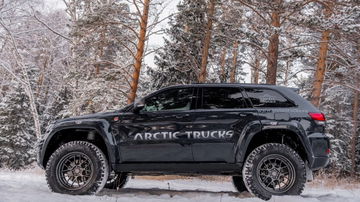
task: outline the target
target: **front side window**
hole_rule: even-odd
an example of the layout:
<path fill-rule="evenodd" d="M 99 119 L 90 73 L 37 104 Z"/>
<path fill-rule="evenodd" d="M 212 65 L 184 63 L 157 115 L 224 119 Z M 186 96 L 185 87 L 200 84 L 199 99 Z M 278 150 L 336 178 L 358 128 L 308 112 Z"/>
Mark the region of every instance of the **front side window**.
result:
<path fill-rule="evenodd" d="M 214 87 L 210 87 L 206 88 L 203 88 L 203 98 L 202 96 L 203 103 L 202 108 L 205 109 L 227 109 L 234 108 L 232 109 L 242 108 L 246 108 L 246 104 L 244 99 L 240 88 L 230 87 L 226 88 Z"/>
<path fill-rule="evenodd" d="M 279 93 L 273 90 L 269 89 L 263 89 L 259 88 L 259 89 L 254 88 L 252 89 L 248 88 L 250 89 L 245 89 L 245 93 L 246 92 L 254 107 L 292 107 L 295 105 Z"/>
<path fill-rule="evenodd" d="M 193 88 L 184 88 L 182 89 L 170 89 L 155 95 L 146 99 L 145 100 L 145 105 L 142 111 L 148 112 L 161 111 L 173 110 L 175 111 L 186 110 L 190 110 L 192 101 Z"/>

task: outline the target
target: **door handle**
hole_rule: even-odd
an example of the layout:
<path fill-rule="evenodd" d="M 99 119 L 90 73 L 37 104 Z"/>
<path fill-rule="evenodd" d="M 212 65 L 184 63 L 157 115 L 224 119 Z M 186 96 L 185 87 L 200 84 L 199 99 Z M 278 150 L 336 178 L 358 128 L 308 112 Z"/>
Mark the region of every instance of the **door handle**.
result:
<path fill-rule="evenodd" d="M 190 116 L 189 114 L 180 114 L 182 115 L 178 114 L 180 115 L 176 115 L 174 116 L 178 119 L 186 118 Z"/>
<path fill-rule="evenodd" d="M 240 113 L 239 116 L 242 117 L 246 117 L 247 115 L 248 114 Z"/>
<path fill-rule="evenodd" d="M 261 109 L 263 110 L 258 110 L 258 113 L 270 113 L 273 111 L 270 109 Z"/>

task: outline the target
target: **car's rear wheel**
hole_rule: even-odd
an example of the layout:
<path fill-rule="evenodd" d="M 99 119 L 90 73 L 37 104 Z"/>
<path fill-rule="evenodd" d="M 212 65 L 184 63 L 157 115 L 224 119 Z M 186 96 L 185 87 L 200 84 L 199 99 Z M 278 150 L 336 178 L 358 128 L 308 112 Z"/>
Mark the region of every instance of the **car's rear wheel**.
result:
<path fill-rule="evenodd" d="M 46 167 L 46 177 L 49 188 L 53 191 L 59 193 L 63 193 L 76 195 L 81 194 L 94 194 L 100 191 L 104 186 L 109 174 L 108 162 L 106 157 L 100 149 L 93 144 L 83 141 L 73 141 L 60 146 L 51 156 Z"/>
<path fill-rule="evenodd" d="M 243 168 L 243 176 L 245 185 L 251 193 L 260 198 L 268 201 L 272 195 L 299 195 L 303 191 L 306 180 L 306 173 L 304 161 L 301 158 L 293 149 L 283 144 L 274 143 L 270 143 L 259 146 L 250 153 L 247 158 Z"/>
<path fill-rule="evenodd" d="M 128 180 L 128 175 L 125 173 L 119 173 L 111 172 L 107 181 L 105 188 L 112 189 L 120 189 L 124 187 Z"/>
<path fill-rule="evenodd" d="M 232 178 L 233 184 L 237 191 L 241 193 L 242 192 L 246 192 L 248 191 L 243 180 L 243 177 L 241 176 L 233 176 Z"/>

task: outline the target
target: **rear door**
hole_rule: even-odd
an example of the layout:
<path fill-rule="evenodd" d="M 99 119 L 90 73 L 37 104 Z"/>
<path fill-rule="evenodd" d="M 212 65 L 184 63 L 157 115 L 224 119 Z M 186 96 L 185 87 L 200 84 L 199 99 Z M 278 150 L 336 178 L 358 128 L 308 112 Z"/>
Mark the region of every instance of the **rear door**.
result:
<path fill-rule="evenodd" d="M 119 130 L 123 133 L 122 138 L 119 144 L 121 159 L 123 163 L 132 163 L 177 162 L 192 162 L 193 160 L 191 145 L 185 133 L 190 122 L 189 114 L 193 108 L 195 101 L 194 92 L 194 88 L 172 88 L 160 92 L 145 99 L 145 107 L 138 113 L 132 113 L 125 117 L 119 126 Z"/>
<path fill-rule="evenodd" d="M 222 162 L 233 163 L 235 162 L 236 144 L 240 136 L 242 131 L 247 124 L 252 121 L 257 120 L 257 112 L 247 104 L 244 98 L 242 89 L 238 87 L 204 87 L 200 88 L 200 95 L 201 95 L 196 112 L 192 118 L 194 126 L 193 136 L 193 150 L 194 160 L 197 162 Z"/>
<path fill-rule="evenodd" d="M 254 108 L 258 111 L 260 120 L 263 125 L 274 123 L 274 121 L 290 121 L 290 111 L 294 113 L 302 112 L 294 110 L 295 104 L 279 92 L 273 89 L 263 88 L 245 88 L 244 90 L 252 104 Z"/>

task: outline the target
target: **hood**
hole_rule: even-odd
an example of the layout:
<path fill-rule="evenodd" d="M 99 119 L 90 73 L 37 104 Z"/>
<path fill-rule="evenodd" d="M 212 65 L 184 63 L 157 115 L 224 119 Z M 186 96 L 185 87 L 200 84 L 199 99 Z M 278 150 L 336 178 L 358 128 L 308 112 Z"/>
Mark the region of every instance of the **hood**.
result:
<path fill-rule="evenodd" d="M 56 123 L 60 123 L 63 122 L 79 120 L 90 119 L 100 119 L 106 117 L 114 116 L 119 113 L 117 112 L 119 111 L 114 111 L 112 112 L 103 112 L 91 114 L 89 114 L 78 116 L 62 119 L 56 120 L 55 124 Z"/>

